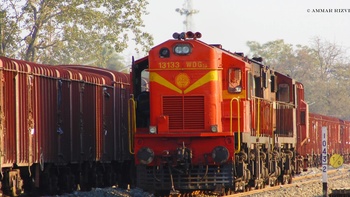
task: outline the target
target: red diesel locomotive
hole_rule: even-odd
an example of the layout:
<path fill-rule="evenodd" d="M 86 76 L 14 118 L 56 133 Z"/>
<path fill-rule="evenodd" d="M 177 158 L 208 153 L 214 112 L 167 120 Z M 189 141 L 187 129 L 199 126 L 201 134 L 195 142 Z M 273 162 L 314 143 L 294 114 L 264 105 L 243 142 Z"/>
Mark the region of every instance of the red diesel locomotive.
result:
<path fill-rule="evenodd" d="M 168 191 L 211 190 L 228 193 L 278 184 L 290 183 L 294 174 L 299 173 L 313 163 L 320 159 L 319 149 L 311 143 L 319 145 L 321 140 L 319 138 L 321 126 L 327 126 L 329 118 L 321 121 L 311 113 L 309 118 L 308 106 L 304 99 L 304 86 L 290 77 L 274 70 L 263 64 L 260 58 L 249 59 L 240 53 L 235 53 L 225 50 L 219 45 L 210 45 L 199 40 L 201 33 L 187 32 L 173 35 L 173 39 L 164 42 L 152 48 L 147 56 L 134 62 L 132 66 L 132 90 L 133 96 L 130 101 L 131 117 L 131 133 L 134 137 L 134 148 L 137 179 L 137 186 L 150 191 L 159 192 Z M 330 141 L 334 141 L 334 129 L 344 134 L 349 130 L 348 126 L 339 126 L 340 120 L 333 118 L 338 124 L 337 128 L 329 125 Z M 331 153 L 339 152 L 342 142 L 330 143 Z M 348 154 L 348 145 L 341 151 Z M 309 125 L 313 125 L 314 130 L 309 131 Z M 314 120 L 319 122 L 315 127 Z"/>

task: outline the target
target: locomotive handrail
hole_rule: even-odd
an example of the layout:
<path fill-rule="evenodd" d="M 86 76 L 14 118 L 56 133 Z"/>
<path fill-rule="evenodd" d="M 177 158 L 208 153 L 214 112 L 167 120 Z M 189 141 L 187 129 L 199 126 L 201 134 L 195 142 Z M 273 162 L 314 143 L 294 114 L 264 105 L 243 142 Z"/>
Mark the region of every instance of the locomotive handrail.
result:
<path fill-rule="evenodd" d="M 274 102 L 272 102 L 270 108 L 270 121 L 273 122 L 273 112 L 274 108 L 273 110 Z M 276 138 L 274 137 L 276 137 L 273 131 L 272 133 L 272 147 L 275 147 Z"/>
<path fill-rule="evenodd" d="M 294 104 L 293 103 L 289 103 L 281 101 L 276 101 L 270 102 L 272 101 L 267 101 L 266 99 L 258 97 L 252 97 L 257 100 L 258 104 L 257 108 L 260 109 L 261 105 L 261 101 L 267 102 L 276 107 L 272 107 L 270 108 L 271 120 L 273 117 L 272 112 L 274 108 L 279 109 L 280 107 L 281 106 L 289 108 L 294 108 Z M 256 137 L 258 137 L 260 136 L 261 128 L 261 124 L 260 120 L 261 114 L 261 110 L 258 110 L 257 113 L 257 130 Z"/>
<path fill-rule="evenodd" d="M 257 120 L 257 135 L 256 133 L 257 140 L 259 140 L 260 132 L 260 116 L 261 112 L 260 107 L 260 99 L 258 99 L 258 108 L 257 106 L 258 111 L 257 109 L 258 114 L 256 115 L 258 115 Z"/>
<path fill-rule="evenodd" d="M 230 132 L 232 135 L 232 119 L 233 116 L 232 107 L 233 109 L 232 104 L 233 100 L 236 100 L 237 102 L 237 109 L 238 113 L 237 114 L 238 122 L 237 126 L 238 125 L 237 131 L 238 135 L 237 138 L 238 136 L 238 146 L 236 151 L 235 152 L 235 153 L 239 153 L 241 148 L 241 146 L 240 142 L 241 144 L 240 140 L 241 142 L 240 135 L 240 99 L 239 97 L 237 98 L 232 98 L 230 102 Z"/>
<path fill-rule="evenodd" d="M 2 164 L 2 158 L 3 154 L 1 148 L 0 150 L 0 176 L 3 177 L 3 173 Z M 2 142 L 2 139 L 0 139 L 0 142 Z"/>
<path fill-rule="evenodd" d="M 257 121 L 257 130 L 256 137 L 259 138 L 260 134 L 260 115 L 261 111 L 260 108 L 260 104 L 261 100 L 265 100 L 264 99 L 259 97 L 254 97 L 253 95 L 254 100 L 255 98 L 254 102 L 254 104 L 256 99 L 258 103 L 256 104 L 258 104 L 257 109 L 258 109 L 257 112 L 257 119 L 256 117 Z"/>
<path fill-rule="evenodd" d="M 134 148 L 133 150 L 134 144 L 134 135 L 136 131 L 136 104 L 134 99 L 134 95 L 131 95 L 131 98 L 129 99 L 128 108 L 128 128 L 129 146 L 129 150 L 130 154 L 134 154 Z"/>
<path fill-rule="evenodd" d="M 3 71 L 2 73 L 3 67 L 0 67 L 1 68 L 0 71 L 0 105 L 0 143 L 3 144 L 4 136 L 3 138 L 3 133 L 5 125 L 4 126 L 5 117 L 3 109 L 4 109 L 3 104 L 4 106 L 3 86 Z M 3 152 L 2 148 L 0 148 L 0 176 L 3 177 L 2 162 Z"/>

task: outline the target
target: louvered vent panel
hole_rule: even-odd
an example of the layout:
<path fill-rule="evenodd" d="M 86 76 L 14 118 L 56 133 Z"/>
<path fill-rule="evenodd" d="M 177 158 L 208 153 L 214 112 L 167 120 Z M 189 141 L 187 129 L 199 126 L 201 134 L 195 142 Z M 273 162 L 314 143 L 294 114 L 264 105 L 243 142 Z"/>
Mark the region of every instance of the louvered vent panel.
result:
<path fill-rule="evenodd" d="M 169 129 L 183 129 L 183 101 L 182 97 L 172 97 L 168 96 L 170 97 L 163 97 L 163 110 L 164 114 L 169 116 Z"/>
<path fill-rule="evenodd" d="M 169 130 L 180 129 L 204 129 L 204 96 L 198 96 L 176 97 L 168 96 L 163 98 L 163 110 L 164 114 L 169 116 Z"/>
<path fill-rule="evenodd" d="M 184 97 L 184 128 L 189 129 L 204 129 L 204 97 L 202 96 L 192 96 L 190 97 Z"/>

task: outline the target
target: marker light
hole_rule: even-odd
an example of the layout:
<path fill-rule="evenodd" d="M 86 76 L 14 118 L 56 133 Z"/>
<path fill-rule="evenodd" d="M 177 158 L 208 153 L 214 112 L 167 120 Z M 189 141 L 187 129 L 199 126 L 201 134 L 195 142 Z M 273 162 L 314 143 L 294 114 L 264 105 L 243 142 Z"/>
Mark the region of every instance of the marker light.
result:
<path fill-rule="evenodd" d="M 194 33 L 190 31 L 186 32 L 178 33 L 177 32 L 173 33 L 173 37 L 174 39 L 178 39 L 178 40 L 190 38 L 191 39 L 195 39 L 203 37 L 201 36 L 203 35 L 199 32 Z"/>
<path fill-rule="evenodd" d="M 193 32 L 189 31 L 187 32 L 186 33 L 186 38 L 194 38 L 195 36 L 195 34 Z"/>
<path fill-rule="evenodd" d="M 180 40 L 180 34 L 176 32 L 174 33 L 173 34 L 173 38 L 176 39 Z"/>
<path fill-rule="evenodd" d="M 201 38 L 202 36 L 203 35 L 199 32 L 196 32 L 195 34 L 195 38 Z"/>
<path fill-rule="evenodd" d="M 150 126 L 149 129 L 149 133 L 152 134 L 156 134 L 157 132 L 157 127 L 155 126 Z"/>
<path fill-rule="evenodd" d="M 218 130 L 217 125 L 211 125 L 211 132 L 215 133 L 219 131 Z"/>
<path fill-rule="evenodd" d="M 186 34 L 187 33 L 183 32 L 180 34 L 180 39 L 185 39 L 186 38 Z"/>

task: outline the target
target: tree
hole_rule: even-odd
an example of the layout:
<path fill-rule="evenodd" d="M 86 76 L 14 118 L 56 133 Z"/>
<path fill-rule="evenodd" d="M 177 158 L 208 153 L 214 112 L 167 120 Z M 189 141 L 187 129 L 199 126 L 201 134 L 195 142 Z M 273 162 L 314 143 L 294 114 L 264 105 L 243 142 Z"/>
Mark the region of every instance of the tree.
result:
<path fill-rule="evenodd" d="M 130 71 L 126 69 L 125 70 L 126 65 L 124 61 L 123 62 L 123 57 L 122 57 L 119 55 L 115 54 L 115 55 L 108 59 L 106 66 L 107 69 L 119 71 L 121 72 L 122 71 Z"/>
<path fill-rule="evenodd" d="M 8 14 L 7 9 L 4 4 L 1 3 L 0 6 L 0 55 L 7 55 L 11 56 L 16 52 L 19 47 L 18 44 L 20 43 L 21 39 L 19 35 L 16 33 L 20 31 L 19 28 L 20 28 L 18 24 L 21 17 L 16 11 L 12 16 Z"/>
<path fill-rule="evenodd" d="M 294 78 L 301 78 L 305 73 L 305 69 L 309 69 L 309 66 L 304 64 L 310 64 L 310 62 L 314 61 L 314 51 L 309 48 L 310 47 L 299 45 L 293 48 L 293 45 L 285 43 L 281 38 L 280 40 L 272 41 L 266 43 L 262 45 L 254 41 L 248 41 L 246 45 L 250 48 L 250 52 L 254 57 L 261 56 L 263 59 L 265 64 L 271 67 L 280 72 L 288 75 Z"/>
<path fill-rule="evenodd" d="M 141 0 L 73 0 L 2 0 L 0 7 L 0 25 L 1 48 L 0 55 L 8 56 L 36 62 L 52 64 L 66 64 L 71 63 L 80 64 L 86 62 L 94 62 L 95 65 L 102 65 L 106 67 L 107 60 L 112 57 L 115 52 L 122 52 L 127 46 L 127 42 L 131 39 L 146 52 L 153 43 L 153 39 L 150 34 L 142 31 L 144 26 L 141 17 L 143 14 L 147 14 L 146 10 L 147 0 Z"/>
<path fill-rule="evenodd" d="M 335 43 L 332 43 L 328 41 L 322 41 L 320 38 L 316 37 L 312 39 L 312 48 L 314 51 L 316 61 L 312 73 L 314 76 L 314 80 L 306 80 L 309 84 L 310 89 L 309 94 L 310 95 L 309 100 L 315 104 L 310 106 L 310 110 L 317 111 L 323 114 L 330 115 L 342 118 L 350 119 L 350 111 L 347 109 L 350 104 L 349 95 L 350 97 L 349 84 L 350 73 L 348 72 L 349 64 L 349 59 L 346 58 L 346 51 L 340 46 Z"/>
<path fill-rule="evenodd" d="M 350 100 L 344 98 L 350 97 L 350 83 L 348 82 L 350 78 L 350 74 L 347 70 L 350 64 L 345 55 L 345 51 L 337 44 L 322 40 L 316 37 L 312 41 L 311 46 L 307 46 L 286 44 L 283 40 L 279 40 L 268 42 L 263 44 L 253 41 L 246 42 L 249 48 L 250 46 L 250 52 L 255 56 L 262 56 L 265 64 L 272 67 L 279 72 L 286 74 L 303 83 L 305 88 L 305 95 L 306 101 L 310 104 L 309 107 L 310 111 L 326 115 L 330 115 L 342 118 L 350 118 L 350 111 L 346 110 L 347 106 L 350 106 Z"/>

